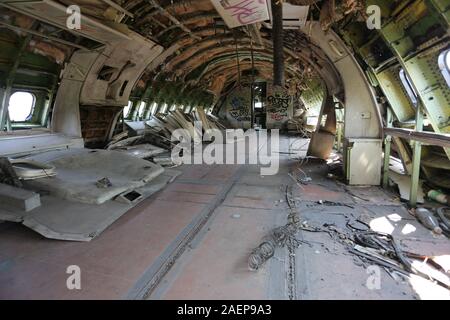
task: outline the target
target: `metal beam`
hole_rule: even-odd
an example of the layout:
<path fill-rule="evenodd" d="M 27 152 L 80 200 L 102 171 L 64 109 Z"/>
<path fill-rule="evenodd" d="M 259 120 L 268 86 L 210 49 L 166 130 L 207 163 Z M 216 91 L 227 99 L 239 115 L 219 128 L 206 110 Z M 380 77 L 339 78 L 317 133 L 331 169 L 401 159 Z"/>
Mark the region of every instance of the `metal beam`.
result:
<path fill-rule="evenodd" d="M 430 132 L 417 132 L 413 130 L 409 129 L 395 128 L 384 128 L 384 134 L 393 136 L 403 138 L 407 140 L 418 141 L 423 144 L 443 147 L 444 148 L 450 148 L 450 134 L 446 134 Z"/>
<path fill-rule="evenodd" d="M 33 30 L 21 28 L 21 27 L 16 26 L 0 21 L 0 26 L 2 26 L 9 29 L 14 31 L 18 31 L 26 33 L 43 38 L 56 42 L 69 46 L 74 47 L 80 49 L 89 50 L 91 50 L 83 46 L 76 44 L 72 42 L 66 41 L 59 38 L 41 33 Z"/>
<path fill-rule="evenodd" d="M 197 40 L 201 40 L 201 37 L 200 37 L 196 35 L 188 28 L 176 18 L 168 12 L 162 7 L 154 0 L 146 0 L 163 15 L 184 31 L 187 33 L 193 38 Z"/>
<path fill-rule="evenodd" d="M 253 25 L 249 25 L 248 28 L 249 32 L 253 39 L 255 39 L 259 46 L 264 47 L 264 44 L 262 36 L 259 28 L 260 24 L 251 24 Z"/>
<path fill-rule="evenodd" d="M 217 14 L 217 12 L 213 11 L 211 13 L 207 14 L 203 13 L 193 17 L 180 21 L 183 25 L 189 24 L 193 24 L 197 22 L 202 20 L 209 19 L 220 18 L 220 15 Z M 178 27 L 177 25 L 171 25 L 160 32 L 156 35 L 156 39 L 157 37 L 158 39 L 166 33 Z"/>
<path fill-rule="evenodd" d="M 252 75 L 251 94 L 251 129 L 254 129 L 255 115 L 255 95 L 254 91 L 255 81 L 255 64 L 253 46 L 253 41 L 251 41 L 251 59 Z"/>
<path fill-rule="evenodd" d="M 392 136 L 388 135 L 386 135 L 385 142 L 384 158 L 383 177 L 383 188 L 387 188 L 388 187 L 390 166 L 389 168 L 390 161 L 391 151 Z M 387 128 L 393 127 L 392 126 L 392 112 L 390 107 L 387 107 L 386 110 L 387 114 L 386 115 L 386 122 Z"/>
<path fill-rule="evenodd" d="M 123 13 L 132 18 L 134 18 L 134 15 L 130 12 L 119 5 L 111 0 L 100 0 L 103 2 L 107 4 L 112 7 L 118 11 Z"/>
<path fill-rule="evenodd" d="M 420 141 L 414 140 L 413 164 L 412 173 L 411 177 L 410 200 L 410 206 L 414 208 L 417 204 L 417 196 L 419 183 L 420 173 L 421 157 L 422 145 Z M 416 117 L 416 132 L 418 133 L 423 130 L 423 118 L 422 105 L 420 102 L 417 106 Z"/>

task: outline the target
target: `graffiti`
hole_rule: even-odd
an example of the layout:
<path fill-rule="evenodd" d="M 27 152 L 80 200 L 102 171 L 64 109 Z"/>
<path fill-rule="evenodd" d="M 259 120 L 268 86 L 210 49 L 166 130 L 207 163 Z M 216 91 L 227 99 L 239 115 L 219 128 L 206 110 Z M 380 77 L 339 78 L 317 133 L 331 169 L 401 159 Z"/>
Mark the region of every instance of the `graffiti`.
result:
<path fill-rule="evenodd" d="M 231 100 L 231 107 L 230 114 L 235 120 L 240 121 L 250 121 L 251 116 L 250 112 L 246 106 L 245 101 L 242 97 L 233 97 Z"/>
<path fill-rule="evenodd" d="M 239 23 L 244 25 L 254 23 L 260 19 L 260 15 L 258 10 L 258 6 L 254 6 L 256 2 L 256 4 L 265 4 L 265 0 L 244 0 L 237 4 L 224 7 L 224 9 L 230 12 L 232 17 L 236 17 Z M 222 3 L 229 2 L 225 0 L 223 0 Z"/>
<path fill-rule="evenodd" d="M 251 24 L 258 22 L 264 21 L 269 19 L 268 11 L 267 2 L 266 0 L 213 0 L 213 3 L 230 28 Z"/>
<path fill-rule="evenodd" d="M 229 112 L 232 118 L 233 117 L 235 120 L 240 121 L 251 121 L 251 116 L 250 111 L 248 107 L 249 104 L 246 104 L 245 98 L 236 96 L 231 99 L 231 108 Z"/>
<path fill-rule="evenodd" d="M 283 109 L 287 110 L 289 106 L 290 98 L 290 96 L 286 95 L 288 96 L 269 96 L 267 99 L 270 105 L 271 105 L 271 109 L 279 110 Z"/>
<path fill-rule="evenodd" d="M 286 92 L 274 92 L 267 97 L 268 107 L 267 112 L 268 118 L 274 122 L 282 122 L 289 119 L 289 111 L 291 104 L 292 99 L 290 95 Z"/>
<path fill-rule="evenodd" d="M 230 115 L 237 121 L 251 121 L 251 115 L 250 115 L 248 110 L 246 109 L 240 109 L 242 110 L 238 110 L 230 111 Z"/>
<path fill-rule="evenodd" d="M 276 122 L 280 122 L 284 120 L 287 116 L 285 114 L 275 113 L 270 113 L 269 115 L 270 119 Z"/>

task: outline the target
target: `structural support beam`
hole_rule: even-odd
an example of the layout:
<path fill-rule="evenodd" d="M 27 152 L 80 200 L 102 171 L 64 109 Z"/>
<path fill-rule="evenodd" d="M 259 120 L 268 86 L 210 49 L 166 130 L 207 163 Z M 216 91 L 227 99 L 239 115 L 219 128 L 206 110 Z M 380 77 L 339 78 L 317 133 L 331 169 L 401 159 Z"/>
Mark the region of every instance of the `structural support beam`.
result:
<path fill-rule="evenodd" d="M 201 38 L 193 33 L 192 31 L 183 24 L 176 18 L 168 12 L 162 7 L 154 0 L 148 0 L 149 3 L 163 15 L 180 28 L 187 33 L 193 38 L 197 40 L 201 40 Z"/>
<path fill-rule="evenodd" d="M 388 135 L 386 135 L 385 140 L 384 158 L 383 177 L 383 188 L 387 188 L 388 186 L 390 165 L 389 167 L 390 162 L 391 150 L 392 136 Z M 393 127 L 392 126 L 392 120 L 393 120 L 391 108 L 387 106 L 386 122 L 387 128 Z"/>
<path fill-rule="evenodd" d="M 414 141 L 413 164 L 411 180 L 410 199 L 410 203 L 411 207 L 415 207 L 417 204 L 417 195 L 419 183 L 421 158 L 422 144 L 420 141 Z M 416 133 L 422 132 L 423 128 L 423 115 L 422 106 L 420 103 L 417 105 L 416 118 Z"/>
<path fill-rule="evenodd" d="M 264 47 L 264 44 L 262 36 L 259 27 L 260 29 L 260 25 L 258 22 L 257 24 L 253 24 L 248 26 L 248 28 L 249 32 L 252 37 L 252 39 L 255 39 L 259 46 Z"/>
<path fill-rule="evenodd" d="M 134 15 L 130 12 L 125 9 L 113 1 L 109 0 L 100 0 L 103 2 L 107 4 L 115 9 L 120 12 L 132 18 L 134 18 Z"/>
<path fill-rule="evenodd" d="M 255 94 L 254 90 L 255 84 L 255 69 L 254 58 L 253 45 L 253 41 L 251 41 L 251 55 L 252 71 L 252 75 L 251 94 L 251 129 L 254 129 L 255 117 Z"/>
<path fill-rule="evenodd" d="M 73 42 L 67 41 L 64 40 L 56 37 L 44 34 L 40 32 L 28 29 L 23 28 L 16 26 L 0 21 L 0 26 L 1 26 L 14 31 L 18 31 L 30 34 L 39 37 L 43 38 L 62 44 L 76 48 L 80 49 L 89 50 L 88 48 L 77 44 Z"/>
<path fill-rule="evenodd" d="M 284 87 L 284 54 L 283 31 L 283 6 L 282 1 L 278 0 L 272 0 L 272 15 L 273 19 L 272 24 L 272 31 L 274 59 L 274 80 L 273 82 L 275 86 L 279 86 Z"/>
<path fill-rule="evenodd" d="M 408 129 L 396 128 L 384 128 L 384 134 L 406 139 L 407 140 L 419 141 L 423 144 L 428 145 L 439 146 L 445 148 L 450 148 L 450 134 L 446 134 L 430 132 L 419 132 L 412 130 Z"/>

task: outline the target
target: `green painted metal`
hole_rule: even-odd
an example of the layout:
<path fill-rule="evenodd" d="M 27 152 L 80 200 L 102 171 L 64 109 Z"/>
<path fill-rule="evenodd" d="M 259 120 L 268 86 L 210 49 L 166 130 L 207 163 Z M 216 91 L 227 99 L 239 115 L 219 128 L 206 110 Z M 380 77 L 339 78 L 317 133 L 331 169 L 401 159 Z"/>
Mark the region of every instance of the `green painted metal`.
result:
<path fill-rule="evenodd" d="M 426 120 L 430 125 L 424 128 L 439 133 L 450 133 L 450 90 L 439 68 L 438 59 L 439 55 L 450 47 L 449 19 L 450 15 L 450 0 L 414 0 L 410 1 L 392 0 L 367 0 L 366 5 L 377 5 L 381 7 L 382 17 L 382 30 L 369 30 L 363 21 L 344 24 L 337 28 L 345 41 L 353 47 L 357 58 L 376 78 L 372 83 L 380 96 L 385 96 L 388 103 L 387 108 L 392 108 L 395 127 L 411 128 L 416 125 L 416 108 L 411 101 L 399 77 L 399 71 L 403 68 L 411 81 L 411 85 L 416 93 Z M 421 170 L 425 177 L 434 183 L 441 186 L 448 185 L 445 180 L 447 166 L 440 166 L 441 170 L 432 170 L 428 161 L 422 161 L 431 157 L 437 162 L 445 164 L 450 162 L 450 148 L 445 149 L 438 147 L 420 145 L 411 150 L 408 142 L 401 138 L 393 137 L 395 149 L 402 159 L 408 173 L 418 175 Z"/>
<path fill-rule="evenodd" d="M 387 188 L 388 187 L 389 179 L 390 163 L 391 149 L 392 137 L 388 135 L 385 138 L 384 160 L 383 175 L 383 188 Z M 393 120 L 391 108 L 388 107 L 386 110 L 386 126 L 388 127 L 392 127 L 392 120 Z"/>
<path fill-rule="evenodd" d="M 414 145 L 413 160 L 411 180 L 410 193 L 410 206 L 414 208 L 417 204 L 417 196 L 419 184 L 420 172 L 421 165 L 422 147 L 422 143 L 418 141 L 413 142 Z M 417 105 L 416 120 L 416 131 L 419 132 L 423 131 L 423 113 L 421 104 Z"/>
<path fill-rule="evenodd" d="M 381 89 L 388 100 L 394 114 L 397 119 L 401 122 L 412 120 L 415 118 L 415 108 L 412 103 L 408 96 L 404 87 L 403 87 L 399 77 L 401 67 L 397 64 L 376 74 L 376 77 L 379 83 Z"/>
<path fill-rule="evenodd" d="M 380 32 L 391 47 L 399 62 L 411 80 L 412 84 L 422 103 L 425 112 L 435 132 L 442 133 L 450 133 L 450 89 L 447 85 L 438 67 L 438 58 L 441 52 L 450 45 L 450 40 L 440 31 L 448 29 L 448 24 L 441 19 L 441 12 L 437 11 L 438 7 L 425 0 L 419 0 L 414 2 L 406 8 L 402 12 L 383 27 Z M 445 151 L 450 160 L 450 151 L 447 147 Z M 430 33 L 436 37 L 425 40 L 430 38 Z"/>

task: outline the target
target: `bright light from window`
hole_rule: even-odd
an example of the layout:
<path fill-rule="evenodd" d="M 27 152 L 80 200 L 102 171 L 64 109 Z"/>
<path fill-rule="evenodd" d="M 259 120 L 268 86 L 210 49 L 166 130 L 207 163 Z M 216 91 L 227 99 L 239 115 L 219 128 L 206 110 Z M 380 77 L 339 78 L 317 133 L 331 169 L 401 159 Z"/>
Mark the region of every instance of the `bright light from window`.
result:
<path fill-rule="evenodd" d="M 166 104 L 165 103 L 160 112 L 160 113 L 164 113 L 162 114 L 166 113 L 167 109 L 168 109 L 168 105 Z"/>
<path fill-rule="evenodd" d="M 125 118 L 128 117 L 130 109 L 132 105 L 132 103 L 133 102 L 129 101 L 128 105 L 124 107 L 123 113 Z"/>
<path fill-rule="evenodd" d="M 401 82 L 402 82 L 403 86 L 407 92 L 408 95 L 410 99 L 414 106 L 416 106 L 418 102 L 417 98 L 417 94 L 415 92 L 411 82 L 409 78 L 404 69 L 401 69 L 399 74 Z"/>
<path fill-rule="evenodd" d="M 151 115 L 154 115 L 156 112 L 158 106 L 156 102 L 153 102 L 151 111 Z"/>
<path fill-rule="evenodd" d="M 449 72 L 450 70 L 450 50 L 447 50 L 446 54 L 445 55 L 445 62 L 446 68 Z"/>
<path fill-rule="evenodd" d="M 316 126 L 318 122 L 318 116 L 310 116 L 308 117 L 307 118 L 307 125 L 310 126 Z"/>
<path fill-rule="evenodd" d="M 139 118 L 142 118 L 143 117 L 146 105 L 146 103 L 145 102 L 141 102 L 139 108 Z"/>
<path fill-rule="evenodd" d="M 442 73 L 442 74 L 446 81 L 448 86 L 450 87 L 450 49 L 448 49 L 446 50 L 440 54 L 438 62 L 439 63 L 439 67 Z"/>
<path fill-rule="evenodd" d="M 10 96 L 9 105 L 8 109 L 10 120 L 14 122 L 21 122 L 26 121 L 31 114 L 33 108 L 34 102 L 34 96 L 27 92 L 16 92 Z"/>

